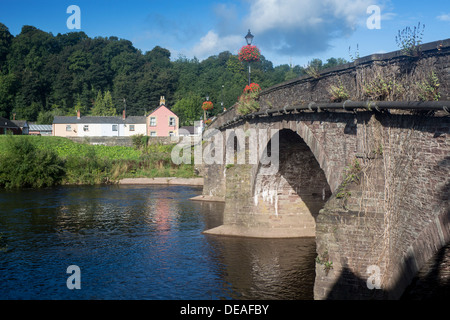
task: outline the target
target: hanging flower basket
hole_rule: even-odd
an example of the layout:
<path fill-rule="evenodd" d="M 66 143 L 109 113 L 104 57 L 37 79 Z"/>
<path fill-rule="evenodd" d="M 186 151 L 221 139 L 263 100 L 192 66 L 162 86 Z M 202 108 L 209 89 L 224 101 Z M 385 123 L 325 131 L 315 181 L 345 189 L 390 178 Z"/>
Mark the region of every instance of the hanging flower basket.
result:
<path fill-rule="evenodd" d="M 257 84 L 255 83 L 251 83 L 251 84 L 246 86 L 244 89 L 244 93 L 259 93 L 261 91 L 261 87 Z"/>
<path fill-rule="evenodd" d="M 213 103 L 210 101 L 205 101 L 202 105 L 202 109 L 206 111 L 209 110 L 211 110 L 213 107 Z"/>
<path fill-rule="evenodd" d="M 260 60 L 261 55 L 260 51 L 256 46 L 252 45 L 246 45 L 241 48 L 238 54 L 238 57 L 240 61 L 251 62 L 255 62 Z"/>

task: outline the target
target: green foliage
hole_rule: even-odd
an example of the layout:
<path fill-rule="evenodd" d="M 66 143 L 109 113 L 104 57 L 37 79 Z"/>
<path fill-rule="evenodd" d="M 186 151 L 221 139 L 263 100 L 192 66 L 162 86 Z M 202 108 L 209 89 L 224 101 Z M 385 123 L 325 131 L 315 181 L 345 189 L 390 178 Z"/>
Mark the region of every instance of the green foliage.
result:
<path fill-rule="evenodd" d="M 252 113 L 259 111 L 260 107 L 260 106 L 259 102 L 255 99 L 257 98 L 257 94 L 253 93 L 248 93 L 250 94 L 243 95 L 239 98 L 238 102 L 237 109 L 238 114 L 243 115 L 249 114 Z"/>
<path fill-rule="evenodd" d="M 349 95 L 342 83 L 339 83 L 339 86 L 337 86 L 331 85 L 329 91 L 329 92 L 331 96 L 330 100 L 333 102 L 341 102 L 347 100 L 349 97 Z"/>
<path fill-rule="evenodd" d="M 343 199 L 344 201 L 344 209 L 346 206 L 346 201 L 350 196 L 351 198 L 351 194 L 352 193 L 347 190 L 346 190 L 349 185 L 349 184 L 354 183 L 359 184 L 360 182 L 360 176 L 362 169 L 360 164 L 358 160 L 356 159 L 355 159 L 352 164 L 348 166 L 345 168 L 344 177 L 343 181 L 338 188 L 336 195 L 337 200 L 338 199 Z"/>
<path fill-rule="evenodd" d="M 432 71 L 427 79 L 418 84 L 419 94 L 419 99 L 422 101 L 438 101 L 440 97 L 439 88 L 440 85 L 439 80 L 437 76 L 434 71 Z"/>
<path fill-rule="evenodd" d="M 373 80 L 369 82 L 364 82 L 363 90 L 366 97 L 370 100 L 374 101 L 395 100 L 399 96 L 403 94 L 405 90 L 402 84 L 394 80 L 385 80 L 383 77 L 379 76 Z"/>
<path fill-rule="evenodd" d="M 10 118 L 16 112 L 16 119 L 49 123 L 56 105 L 59 115 L 74 115 L 77 109 L 84 115 L 112 115 L 123 110 L 125 98 L 128 115 L 144 115 L 158 106 L 160 96 L 165 96 L 169 108 L 175 108 L 183 125 L 190 125 L 201 118 L 199 99 L 203 102 L 207 94 L 216 107 L 208 113 L 212 117 L 224 111 L 222 106 L 228 109 L 236 103 L 244 86 L 247 82 L 247 64 L 239 61 L 237 53 L 225 51 L 201 61 L 180 57 L 173 62 L 169 51 L 158 46 L 147 52 L 143 53 L 135 48 L 130 41 L 113 37 L 106 38 L 100 37 L 90 38 L 83 32 L 72 32 L 55 36 L 31 26 L 24 26 L 18 35 L 12 36 L 5 25 L 0 24 L 0 116 Z M 276 67 L 261 54 L 260 61 L 252 63 L 252 80 L 267 88 L 279 83 L 306 74 L 304 68 L 299 66 L 280 65 Z M 323 68 L 342 63 L 343 59 L 329 58 L 325 64 L 319 59 L 313 60 Z"/>
<path fill-rule="evenodd" d="M 200 96 L 190 93 L 176 102 L 172 109 L 173 112 L 179 116 L 180 126 L 194 125 L 194 122 L 199 120 L 202 116 L 202 111 L 201 107 L 203 100 Z"/>
<path fill-rule="evenodd" d="M 86 154 L 82 155 L 70 155 L 65 158 L 65 166 L 67 173 L 64 179 L 64 183 L 71 184 L 92 184 L 90 185 L 106 183 L 109 181 L 110 172 L 112 168 L 112 160 L 100 156 L 95 148 L 89 148 Z"/>
<path fill-rule="evenodd" d="M 328 274 L 328 273 L 332 268 L 333 270 L 333 262 L 329 260 L 329 256 L 328 251 L 326 251 L 320 256 L 319 254 L 316 258 L 316 263 L 324 266 L 324 270 L 326 273 L 327 276 Z"/>
<path fill-rule="evenodd" d="M 306 74 L 315 79 L 319 79 L 320 77 L 320 71 L 323 69 L 322 62 L 320 59 L 315 59 L 311 61 L 310 61 L 305 69 Z"/>
<path fill-rule="evenodd" d="M 141 143 L 139 150 L 132 147 L 79 144 L 65 138 L 57 137 L 21 136 L 0 136 L 0 188 L 9 188 L 31 187 L 35 188 L 63 184 L 94 184 L 113 183 L 122 178 L 147 177 L 182 177 L 186 178 L 195 176 L 193 161 L 189 164 L 176 165 L 172 162 L 171 153 L 174 145 L 165 145 L 159 144 L 149 145 L 145 142 Z M 146 140 L 150 137 L 138 136 L 137 140 Z"/>
<path fill-rule="evenodd" d="M 6 148 L 0 155 L 0 186 L 7 188 L 32 187 L 35 188 L 51 186 L 59 183 L 64 175 L 63 163 L 54 151 L 47 149 L 39 149 L 34 146 L 29 139 L 10 136 L 6 138 Z"/>
<path fill-rule="evenodd" d="M 117 111 L 114 107 L 111 94 L 110 91 L 105 92 L 103 96 L 101 91 L 99 91 L 93 107 L 91 110 L 91 115 L 96 116 L 115 116 L 117 115 Z"/>
<path fill-rule="evenodd" d="M 260 86 L 254 83 L 253 83 L 245 87 L 244 92 L 239 98 L 237 108 L 237 113 L 241 115 L 245 115 L 259 111 L 260 107 L 258 100 L 259 94 L 261 90 Z"/>
<path fill-rule="evenodd" d="M 351 52 L 351 46 L 349 46 L 349 56 L 352 62 L 353 61 L 354 61 L 360 58 L 359 49 L 359 44 L 357 44 L 355 53 L 353 55 Z"/>
<path fill-rule="evenodd" d="M 416 57 L 420 56 L 421 52 L 421 48 L 422 39 L 425 27 L 425 25 L 421 25 L 419 21 L 418 25 L 413 28 L 407 27 L 400 31 L 398 31 L 398 34 L 395 39 L 397 44 L 401 50 L 404 54 L 412 57 Z"/>
<path fill-rule="evenodd" d="M 133 146 L 138 150 L 146 150 L 144 149 L 148 146 L 148 142 L 150 137 L 142 134 L 137 134 L 139 135 L 134 135 L 130 138 L 132 138 Z"/>

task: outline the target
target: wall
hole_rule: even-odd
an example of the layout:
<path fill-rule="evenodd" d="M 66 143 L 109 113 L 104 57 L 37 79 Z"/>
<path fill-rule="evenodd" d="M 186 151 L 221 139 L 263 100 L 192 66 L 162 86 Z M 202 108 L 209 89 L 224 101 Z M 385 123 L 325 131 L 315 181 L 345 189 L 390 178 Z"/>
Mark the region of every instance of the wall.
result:
<path fill-rule="evenodd" d="M 419 101 L 419 94 L 421 93 L 420 84 L 428 79 L 432 70 L 438 76 L 439 84 L 440 100 L 450 100 L 450 39 L 424 44 L 422 48 L 422 55 L 417 58 L 408 57 L 397 51 L 385 54 L 377 54 L 358 59 L 351 63 L 324 70 L 317 79 L 306 76 L 265 89 L 260 96 L 262 110 L 313 102 L 331 102 L 330 87 L 342 84 L 348 94 L 350 100 L 357 101 L 377 100 L 367 93 L 372 84 L 383 82 L 390 84 L 393 88 L 383 100 L 390 101 Z"/>
<path fill-rule="evenodd" d="M 174 132 L 175 135 L 178 135 L 179 122 L 178 118 L 174 113 L 164 106 L 161 106 L 153 112 L 147 117 L 148 135 L 150 136 L 152 131 L 156 132 L 156 136 L 169 136 L 169 132 Z M 169 118 L 174 116 L 175 120 L 175 126 L 169 126 Z M 150 118 L 156 117 L 156 126 L 150 126 Z"/>
<path fill-rule="evenodd" d="M 342 196 L 338 197 L 336 192 L 318 216 L 317 225 L 317 255 L 329 254 L 327 259 L 333 262 L 333 269 L 326 273 L 322 265 L 317 265 L 316 270 L 315 297 L 319 299 L 369 299 L 373 298 L 398 299 L 422 266 L 450 241 L 450 207 L 448 198 L 450 181 L 450 143 L 446 137 L 450 134 L 450 118 L 444 115 L 424 116 L 408 114 L 374 114 L 368 119 L 358 122 L 357 129 L 359 152 L 356 156 L 359 164 L 359 170 L 350 162 L 347 176 L 354 175 L 359 177 L 338 189 Z M 381 288 L 377 290 L 370 290 L 367 286 L 369 266 L 376 266 L 379 271 Z"/>
<path fill-rule="evenodd" d="M 78 136 L 77 127 L 77 125 L 75 124 L 71 124 L 71 129 L 70 131 L 66 131 L 66 124 L 54 124 L 52 125 L 53 127 L 52 134 L 53 136 L 70 137 L 74 137 Z"/>
<path fill-rule="evenodd" d="M 86 143 L 94 145 L 120 146 L 125 146 L 132 147 L 133 145 L 132 137 L 66 137 L 71 140 L 78 143 Z M 149 144 L 172 144 L 177 142 L 172 141 L 171 137 L 149 137 Z"/>

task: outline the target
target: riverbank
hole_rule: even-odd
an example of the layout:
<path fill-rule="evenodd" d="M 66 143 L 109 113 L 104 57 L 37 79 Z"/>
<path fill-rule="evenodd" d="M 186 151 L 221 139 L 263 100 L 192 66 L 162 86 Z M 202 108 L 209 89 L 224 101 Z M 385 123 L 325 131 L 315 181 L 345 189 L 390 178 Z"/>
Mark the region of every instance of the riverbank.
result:
<path fill-rule="evenodd" d="M 171 158 L 171 153 L 174 145 L 146 144 L 141 143 L 132 147 L 93 145 L 85 143 L 76 143 L 66 138 L 56 137 L 16 136 L 0 136 L 0 188 L 35 188 L 48 187 L 56 185 L 93 185 L 104 184 L 127 183 L 128 179 L 142 179 L 143 183 L 150 183 L 150 179 L 159 178 L 151 183 L 161 183 L 160 179 L 183 179 L 198 178 L 195 172 L 193 164 L 174 164 Z"/>
<path fill-rule="evenodd" d="M 119 180 L 118 184 L 121 185 L 180 185 L 199 186 L 203 186 L 203 178 L 188 178 L 166 177 L 158 177 L 156 178 L 127 178 Z"/>

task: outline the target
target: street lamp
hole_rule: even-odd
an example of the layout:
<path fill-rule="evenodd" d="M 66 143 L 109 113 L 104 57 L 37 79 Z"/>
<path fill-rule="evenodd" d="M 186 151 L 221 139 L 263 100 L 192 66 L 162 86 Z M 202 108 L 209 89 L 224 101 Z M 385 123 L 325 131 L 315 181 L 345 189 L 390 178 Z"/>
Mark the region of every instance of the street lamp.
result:
<path fill-rule="evenodd" d="M 254 36 L 251 33 L 249 28 L 248 33 L 245 37 L 246 42 L 248 46 L 251 46 Z M 250 86 L 251 82 L 251 71 L 250 60 L 248 63 L 248 83 Z"/>
<path fill-rule="evenodd" d="M 249 28 L 248 34 L 245 37 L 247 44 L 247 45 L 251 45 L 254 37 L 251 33 Z"/>
<path fill-rule="evenodd" d="M 207 113 L 205 108 L 204 110 L 204 122 L 206 122 L 207 118 Z M 209 95 L 206 95 L 205 100 L 208 101 L 209 101 Z"/>
<path fill-rule="evenodd" d="M 221 108 L 223 113 L 225 111 L 224 106 L 223 97 L 223 93 L 224 85 L 222 85 L 221 96 Z"/>

